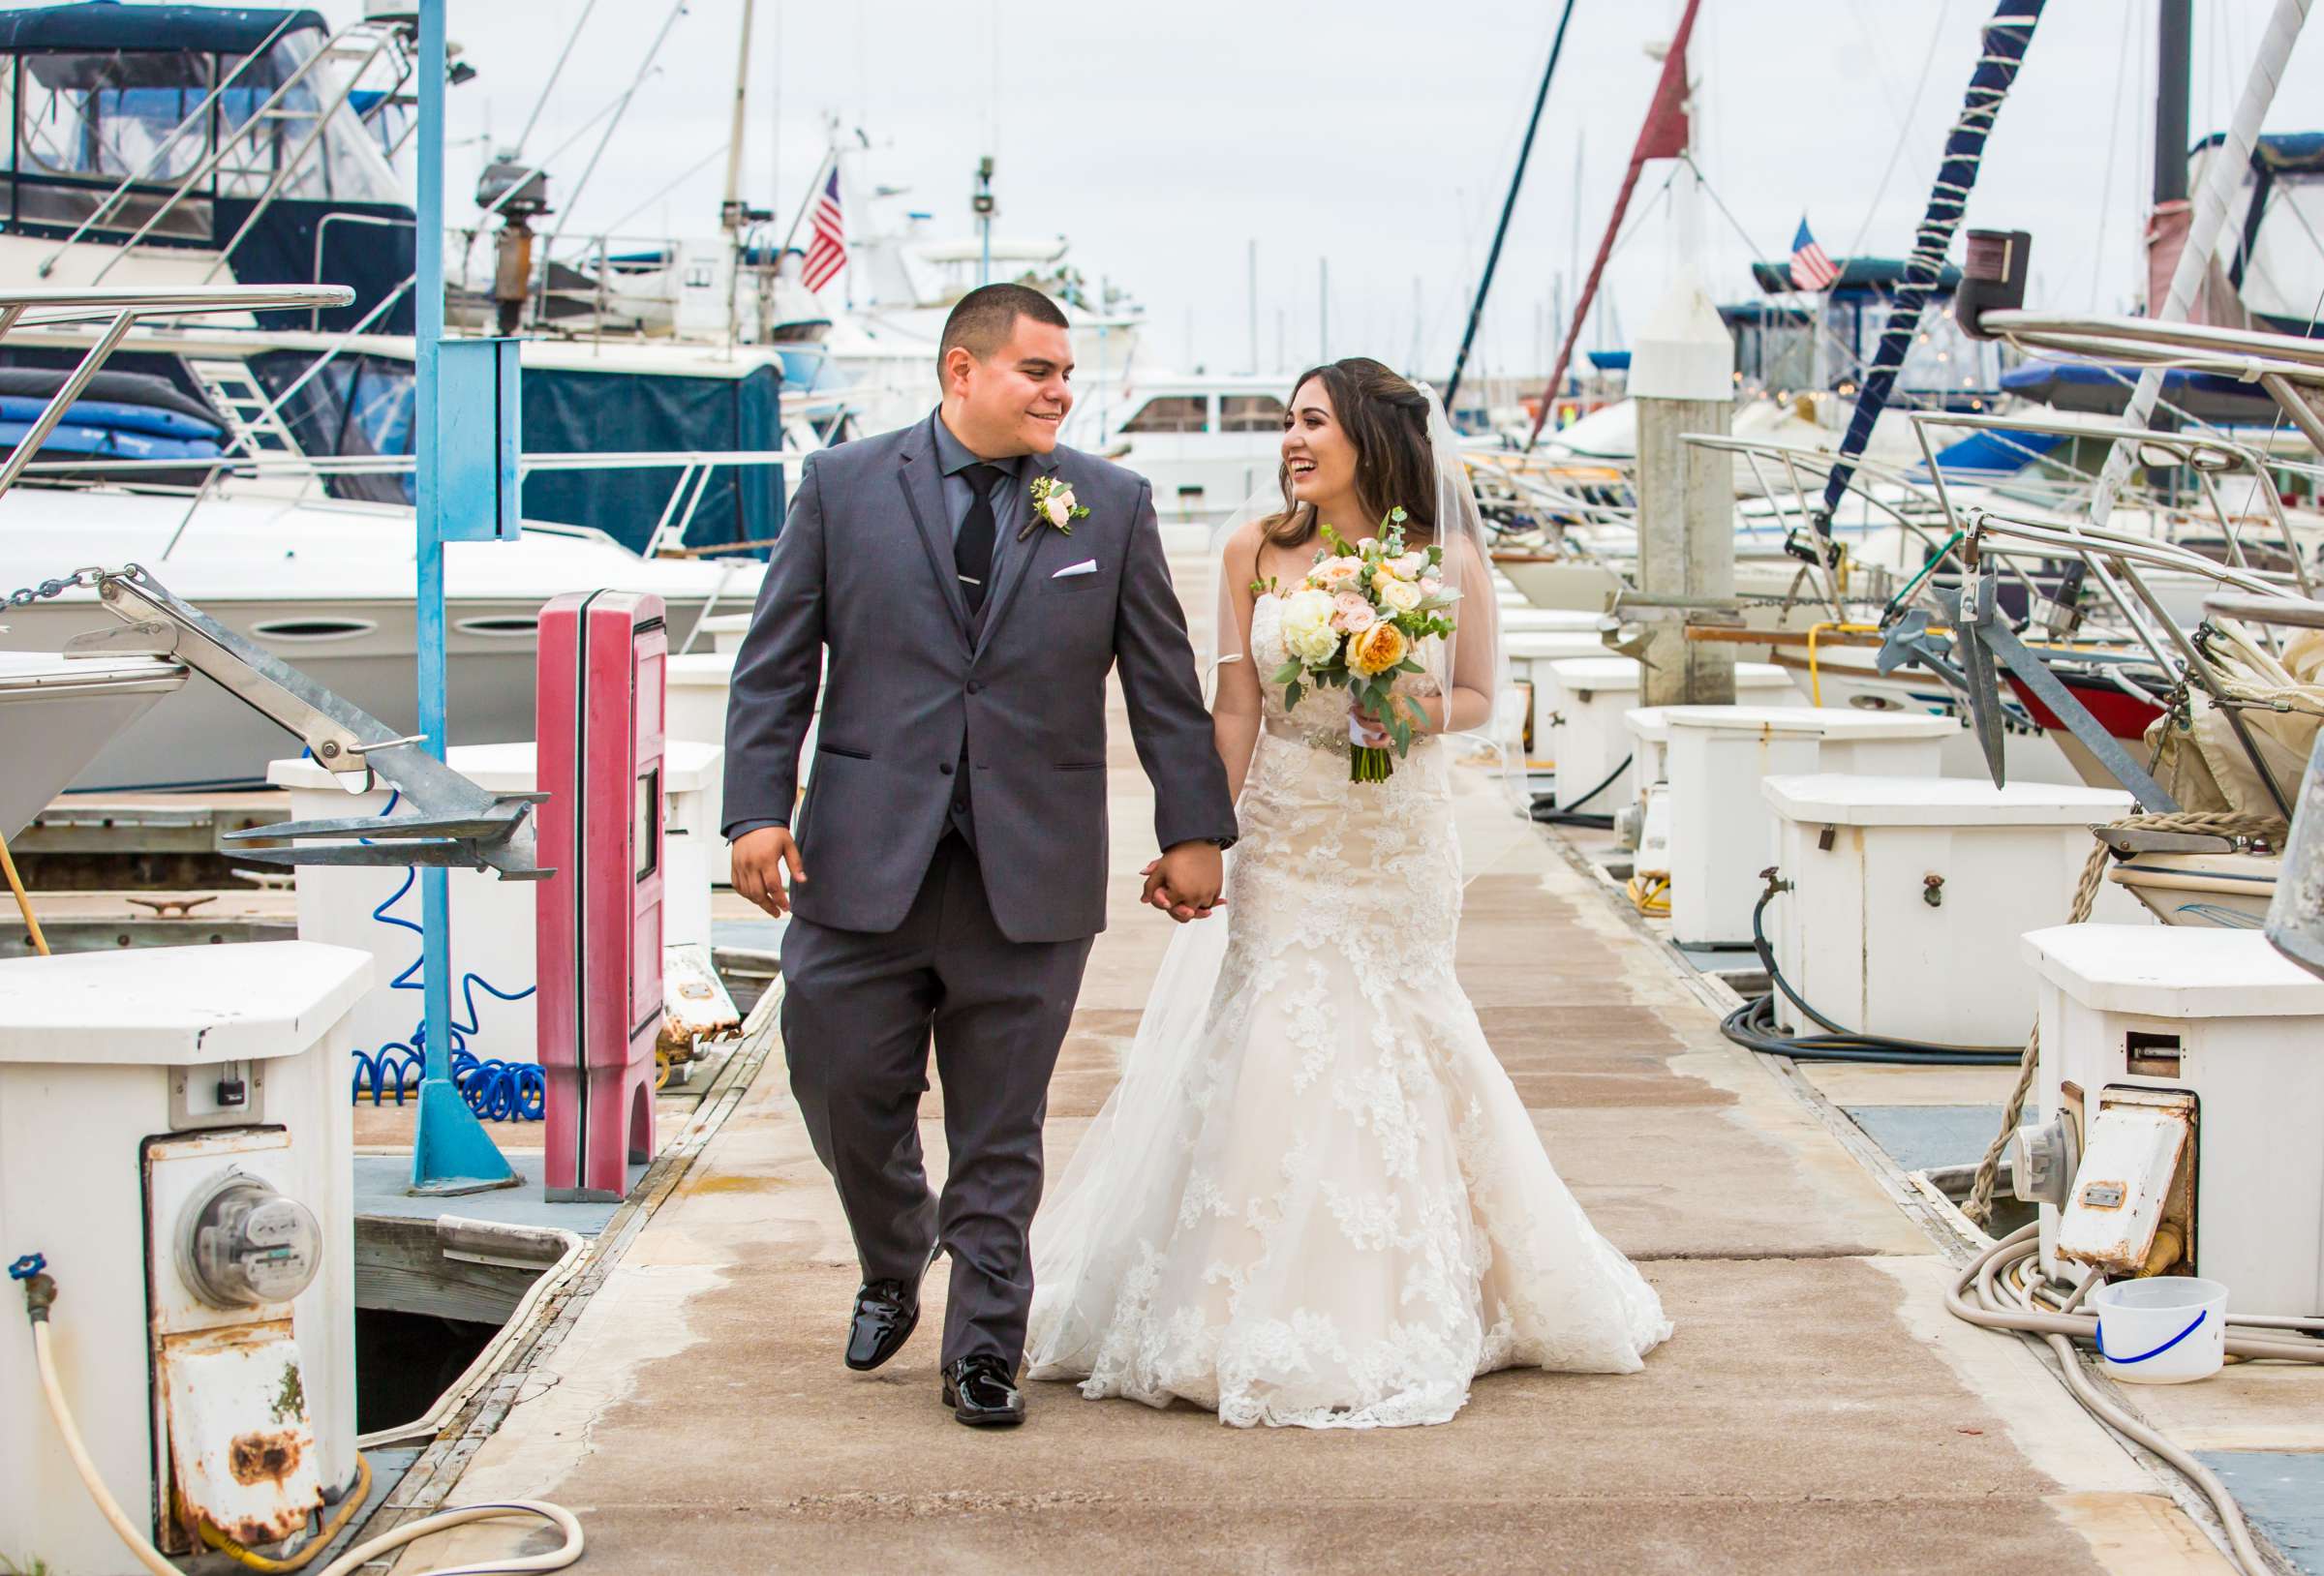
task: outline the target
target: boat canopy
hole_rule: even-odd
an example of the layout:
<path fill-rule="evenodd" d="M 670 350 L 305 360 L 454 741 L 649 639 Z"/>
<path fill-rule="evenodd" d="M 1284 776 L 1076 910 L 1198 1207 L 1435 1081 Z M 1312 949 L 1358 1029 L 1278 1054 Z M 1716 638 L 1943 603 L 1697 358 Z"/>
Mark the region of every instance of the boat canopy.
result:
<path fill-rule="evenodd" d="M 2084 360 L 2030 358 L 2003 375 L 2003 390 L 2059 409 L 2119 416 L 2124 412 L 2141 369 L 2114 367 Z M 2232 377 L 2167 368 L 2162 375 L 2161 402 L 2198 420 L 2213 425 L 2269 425 L 2279 415 L 2272 396 Z"/>
<path fill-rule="evenodd" d="M 2317 337 L 2316 303 L 2324 294 L 2324 257 L 2320 257 L 2313 237 L 2324 232 L 2324 132 L 2261 135 L 2230 202 L 2218 259 L 2245 309 L 2257 320 L 2252 326 L 2307 337 Z M 2196 143 L 2189 155 L 2189 187 L 2199 187 L 2205 163 L 2222 155 L 2224 136 L 2217 133 Z"/>
<path fill-rule="evenodd" d="M 1840 259 L 1840 274 L 1827 293 L 1866 292 L 1890 293 L 1905 282 L 1906 261 L 1896 258 L 1864 257 Z M 1776 261 L 1759 260 L 1752 264 L 1754 282 L 1767 294 L 1793 293 L 1788 259 Z M 1947 263 L 1941 272 L 1937 292 L 1941 296 L 1952 293 L 1962 276 L 1958 266 Z"/>
<path fill-rule="evenodd" d="M 1755 261 L 1752 274 L 1763 296 L 1717 308 L 1736 343 L 1736 381 L 1742 393 L 1785 395 L 1820 389 L 1852 399 L 1879 344 L 1907 265 L 1900 259 L 1865 257 L 1845 259 L 1836 285 L 1822 292 L 1796 291 L 1791 286 L 1788 261 Z M 1973 341 L 1961 332 L 1948 310 L 1932 310 L 1920 323 L 1898 375 L 1897 391 L 1914 408 L 1983 410 L 1998 397 L 2004 353 L 1999 343 Z M 1961 279 L 1959 268 L 1947 264 L 1933 296 L 1945 303 Z"/>
<path fill-rule="evenodd" d="M 201 5 L 127 5 L 115 0 L 89 0 L 84 4 L 0 11 L 0 51 L 44 50 L 107 51 L 190 51 L 243 55 L 258 49 L 271 39 L 306 29 L 325 31 L 325 19 L 313 10 L 227 9 Z"/>
<path fill-rule="evenodd" d="M 260 315 L 262 326 L 331 329 L 351 326 L 401 288 L 413 271 L 413 210 L 332 61 L 319 58 L 328 37 L 323 17 L 312 12 L 91 2 L 0 13 L 0 93 L 9 114 L 0 155 L 0 229 L 93 246 L 225 250 L 236 281 L 247 284 L 342 283 L 356 290 L 353 304 L 332 312 Z M 372 325 L 385 332 L 410 332 L 412 310 L 406 293 Z"/>

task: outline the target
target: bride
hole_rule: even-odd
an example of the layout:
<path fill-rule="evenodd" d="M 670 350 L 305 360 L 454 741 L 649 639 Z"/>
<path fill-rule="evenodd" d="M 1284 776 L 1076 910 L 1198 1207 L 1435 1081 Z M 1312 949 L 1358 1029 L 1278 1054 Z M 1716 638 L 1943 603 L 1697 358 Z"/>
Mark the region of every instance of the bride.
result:
<path fill-rule="evenodd" d="M 1354 357 L 1312 370 L 1297 382 L 1282 439 L 1282 501 L 1229 529 L 1220 551 L 1214 736 L 1238 802 L 1239 837 L 1230 861 L 1225 916 L 1177 931 L 1123 1073 L 1033 1226 L 1034 1299 L 1026 1347 L 1031 1378 L 1080 1379 L 1084 1395 L 1212 1408 L 1226 1424 L 1364 1428 L 1448 1422 L 1467 1400 L 1472 1377 L 1507 1367 L 1630 1373 L 1671 1331 L 1653 1289 L 1591 1226 L 1557 1175 L 1453 973 L 1462 885 L 1446 735 L 1487 728 L 1499 665 L 1495 605 L 1476 505 L 1439 404 L 1376 361 Z M 1456 629 L 1424 651 L 1425 670 L 1396 682 L 1416 737 L 1385 783 L 1349 781 L 1350 738 L 1387 744 L 1379 718 L 1351 713 L 1346 691 L 1323 688 L 1285 708 L 1280 599 L 1316 558 L 1323 522 L 1352 540 L 1371 533 L 1392 507 L 1404 508 L 1410 547 L 1441 546 Z"/>

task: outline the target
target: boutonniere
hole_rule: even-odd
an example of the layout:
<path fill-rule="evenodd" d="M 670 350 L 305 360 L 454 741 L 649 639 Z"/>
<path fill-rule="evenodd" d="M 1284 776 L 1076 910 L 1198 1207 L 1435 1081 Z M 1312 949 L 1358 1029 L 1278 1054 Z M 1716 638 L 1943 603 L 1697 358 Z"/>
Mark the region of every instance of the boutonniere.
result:
<path fill-rule="evenodd" d="M 1073 520 L 1088 517 L 1090 509 L 1078 505 L 1072 485 L 1051 474 L 1035 477 L 1029 488 L 1031 514 L 1016 538 L 1024 541 L 1039 525 L 1046 523 L 1055 529 L 1061 535 L 1071 536 Z"/>

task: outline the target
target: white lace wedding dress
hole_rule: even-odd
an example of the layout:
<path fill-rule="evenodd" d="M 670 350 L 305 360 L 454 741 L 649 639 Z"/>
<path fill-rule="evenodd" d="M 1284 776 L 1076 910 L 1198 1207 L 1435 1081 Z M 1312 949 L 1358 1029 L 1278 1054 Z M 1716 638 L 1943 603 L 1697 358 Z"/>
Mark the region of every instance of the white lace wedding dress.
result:
<path fill-rule="evenodd" d="M 1287 713 L 1280 687 L 1265 686 L 1265 724 L 1241 798 L 1225 916 L 1180 928 L 1117 1087 L 1085 1137 L 1032 1228 L 1035 1288 L 1025 1360 L 1032 1379 L 1080 1379 L 1085 1396 L 1196 1403 L 1231 1424 L 1359 1428 L 1447 1422 L 1467 1400 L 1472 1377 L 1508 1366 L 1627 1373 L 1671 1332 L 1653 1288 L 1592 1227 L 1558 1176 L 1453 974 L 1461 879 L 1443 743 L 1419 740 L 1384 785 L 1348 781 L 1344 692 L 1326 689 Z M 1252 652 L 1262 675 L 1284 661 L 1276 600 L 1263 595 L 1253 611 Z"/>

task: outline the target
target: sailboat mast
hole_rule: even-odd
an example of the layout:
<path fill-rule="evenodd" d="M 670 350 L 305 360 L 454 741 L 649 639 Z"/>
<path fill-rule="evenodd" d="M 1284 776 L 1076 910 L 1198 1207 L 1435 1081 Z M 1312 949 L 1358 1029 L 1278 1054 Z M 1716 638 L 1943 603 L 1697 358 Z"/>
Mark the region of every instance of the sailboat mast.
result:
<path fill-rule="evenodd" d="M 1453 409 L 1461 379 L 1480 327 L 1483 313 L 1521 187 L 1550 86 L 1555 74 L 1575 2 L 1566 0 L 1550 49 L 1478 288 L 1443 397 L 1448 413 Z"/>
<path fill-rule="evenodd" d="M 1644 166 L 1650 159 L 1684 157 L 1690 129 L 1686 108 L 1688 45 L 1700 0 L 1688 0 L 1665 57 L 1662 73 L 1640 135 L 1628 165 L 1610 217 L 1589 273 L 1580 286 L 1579 294 L 1524 446 L 1529 453 L 1537 443 L 1593 304 L 1622 221 Z"/>
<path fill-rule="evenodd" d="M 2153 201 L 2158 210 L 2167 202 L 2185 201 L 2188 196 L 2187 152 L 2189 140 L 2189 105 L 2191 0 L 2158 0 L 2156 107 L 2153 155 Z"/>
<path fill-rule="evenodd" d="M 720 216 L 721 227 L 731 235 L 739 235 L 745 224 L 741 188 L 744 161 L 744 145 L 752 31 L 756 0 L 743 0 L 736 76 Z"/>

